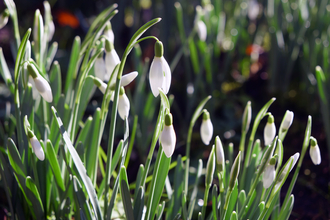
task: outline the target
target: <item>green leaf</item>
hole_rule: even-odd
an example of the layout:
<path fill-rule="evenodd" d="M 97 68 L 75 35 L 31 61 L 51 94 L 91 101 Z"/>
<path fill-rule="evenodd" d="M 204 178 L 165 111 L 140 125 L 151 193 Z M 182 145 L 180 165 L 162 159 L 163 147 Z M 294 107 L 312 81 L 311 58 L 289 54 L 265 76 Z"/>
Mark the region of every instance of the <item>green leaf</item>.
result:
<path fill-rule="evenodd" d="M 73 185 L 75 193 L 75 195 L 78 201 L 79 207 L 81 211 L 84 215 L 85 218 L 89 220 L 93 218 L 92 214 L 91 213 L 90 207 L 87 200 L 85 195 L 83 191 L 80 183 L 76 176 L 73 176 Z"/>
<path fill-rule="evenodd" d="M 156 220 L 161 220 L 162 219 L 162 215 L 165 207 L 165 201 L 163 201 L 162 204 L 159 204 L 158 207 L 156 214 Z"/>
<path fill-rule="evenodd" d="M 190 201 L 188 209 L 188 218 L 191 219 L 192 217 L 193 212 L 195 204 L 195 202 L 197 197 L 199 182 L 199 180 L 202 174 L 203 162 L 200 158 L 196 174 L 196 178 L 193 190 L 191 194 Z"/>
<path fill-rule="evenodd" d="M 294 196 L 292 193 L 291 196 L 289 198 L 288 202 L 284 208 L 283 206 L 283 213 L 282 211 L 281 209 L 282 214 L 279 219 L 288 220 L 291 215 L 292 210 L 294 203 Z"/>
<path fill-rule="evenodd" d="M 238 206 L 237 210 L 239 213 L 241 209 L 243 209 L 245 208 L 241 206 L 245 203 L 246 198 L 246 194 L 244 190 L 241 190 L 238 197 Z"/>
<path fill-rule="evenodd" d="M 100 139 L 98 138 L 102 135 L 102 131 L 100 129 L 101 112 L 100 108 L 97 108 L 95 112 L 94 112 L 92 124 L 88 134 L 87 135 L 88 144 L 87 151 L 87 162 L 86 160 L 87 173 L 91 178 L 94 185 L 96 185 L 97 172 L 98 156 L 99 145 Z"/>
<path fill-rule="evenodd" d="M 56 105 L 61 95 L 62 90 L 62 86 L 61 71 L 59 63 L 56 61 L 55 61 L 52 66 L 49 77 L 50 79 L 50 85 L 52 89 L 53 96 L 54 98 L 53 103 Z"/>
<path fill-rule="evenodd" d="M 233 211 L 230 217 L 230 220 L 238 220 L 238 216 L 236 212 L 234 211 Z"/>
<path fill-rule="evenodd" d="M 14 74 L 15 78 L 15 85 L 18 86 L 19 77 L 21 62 L 24 56 L 26 48 L 26 46 L 28 39 L 30 36 L 31 32 L 31 28 L 29 28 L 25 34 L 19 47 L 16 59 L 15 66 Z M 17 87 L 16 89 L 18 89 Z"/>
<path fill-rule="evenodd" d="M 121 196 L 123 201 L 124 209 L 126 214 L 126 218 L 134 220 L 134 216 L 132 207 L 131 198 L 128 186 L 128 182 L 126 170 L 125 166 L 122 166 L 120 170 L 120 180 Z"/>
<path fill-rule="evenodd" d="M 160 158 L 156 160 L 155 167 L 153 174 L 154 179 L 153 177 L 151 184 L 151 188 L 149 192 L 150 197 L 149 195 L 147 210 L 147 214 L 146 215 L 147 219 L 153 219 L 163 191 L 165 183 L 165 180 L 167 176 L 169 169 L 171 158 L 167 158 L 165 154 L 163 152 L 161 147 L 158 152 L 158 158 Z"/>
<path fill-rule="evenodd" d="M 108 208 L 107 209 L 106 215 L 104 219 L 110 219 L 111 217 L 111 216 L 113 209 L 114 205 L 118 192 L 119 185 L 119 181 L 120 175 L 118 175 L 115 182 L 114 186 L 112 190 L 112 193 Z"/>
<path fill-rule="evenodd" d="M 76 36 L 74 40 L 73 47 L 72 45 L 70 60 L 67 75 L 66 73 L 66 78 L 64 90 L 64 94 L 66 94 L 69 92 L 70 95 L 71 93 L 73 88 L 74 79 L 76 79 L 76 75 L 79 67 L 79 61 L 78 63 L 81 46 L 81 41 L 79 36 Z M 67 91 L 70 89 L 71 91 L 71 92 Z"/>
<path fill-rule="evenodd" d="M 25 185 L 27 189 L 26 193 L 33 205 L 32 205 L 34 212 L 35 216 L 36 214 L 37 219 L 43 219 L 45 216 L 42 200 L 41 199 L 37 188 L 34 182 L 30 176 L 27 176 L 26 178 Z"/>
<path fill-rule="evenodd" d="M 225 218 L 223 219 L 228 220 L 231 218 L 231 215 L 235 207 L 238 195 L 238 182 L 236 179 L 236 183 L 233 189 L 229 198 L 228 207 L 227 211 L 226 212 Z"/>
<path fill-rule="evenodd" d="M 55 179 L 59 187 L 64 191 L 65 191 L 65 187 L 64 182 L 61 175 L 61 171 L 56 155 L 52 144 L 50 140 L 47 140 L 46 147 L 46 155 L 51 166 L 51 168 L 53 172 Z"/>
<path fill-rule="evenodd" d="M 189 43 L 190 55 L 191 61 L 193 68 L 195 74 L 198 74 L 200 69 L 199 60 L 196 46 L 194 40 L 191 38 L 188 43 Z"/>
<path fill-rule="evenodd" d="M 166 219 L 172 219 L 180 212 L 182 199 L 181 197 L 183 192 L 183 184 L 182 177 L 184 174 L 182 162 L 181 157 L 181 155 L 179 155 L 177 159 L 177 164 L 175 168 L 174 178 L 174 182 L 173 186 L 174 188 L 174 192 L 172 196 L 172 199 L 171 204 L 167 211 L 166 215 Z"/>
<path fill-rule="evenodd" d="M 19 153 L 15 144 L 11 138 L 8 138 L 7 144 L 9 163 L 10 161 L 11 166 L 14 170 L 17 175 L 20 175 L 26 178 L 26 171 L 21 159 L 21 157 Z"/>
<path fill-rule="evenodd" d="M 218 203 L 218 199 L 217 199 L 218 197 L 217 186 L 214 184 L 212 188 L 212 209 L 213 219 L 215 219 L 215 220 L 220 218 L 218 208 L 217 209 Z"/>
<path fill-rule="evenodd" d="M 142 219 L 142 217 L 144 206 L 144 191 L 141 185 L 138 189 L 137 187 L 138 190 L 134 190 L 137 192 L 134 201 L 134 208 L 133 212 L 134 216 L 134 219 Z"/>
<path fill-rule="evenodd" d="M 80 159 L 80 158 L 72 144 L 68 134 L 64 128 L 63 124 L 56 111 L 54 107 L 52 107 L 52 110 L 57 122 L 59 128 L 65 143 L 71 155 L 73 161 L 78 171 L 79 175 L 82 180 L 84 184 L 88 194 L 93 207 L 96 219 L 102 219 L 102 216 L 100 208 L 98 202 L 96 193 L 93 185 L 90 179 L 87 175 L 86 170 L 83 164 Z"/>
<path fill-rule="evenodd" d="M 45 63 L 46 69 L 46 71 L 49 71 L 55 56 L 58 48 L 58 44 L 57 42 L 53 42 L 48 51 L 46 59 L 46 65 Z"/>
<path fill-rule="evenodd" d="M 144 171 L 144 166 L 141 164 L 138 171 L 136 180 L 135 189 L 134 196 L 134 200 L 132 201 L 136 201 L 137 200 L 138 192 L 139 194 L 138 189 L 140 188 L 143 175 Z"/>

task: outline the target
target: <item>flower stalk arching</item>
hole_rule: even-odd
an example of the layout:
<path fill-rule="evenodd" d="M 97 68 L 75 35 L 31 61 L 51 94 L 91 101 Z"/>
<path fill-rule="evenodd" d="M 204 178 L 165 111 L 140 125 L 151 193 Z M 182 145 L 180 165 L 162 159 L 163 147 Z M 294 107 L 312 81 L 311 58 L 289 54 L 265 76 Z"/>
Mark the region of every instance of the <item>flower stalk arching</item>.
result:
<path fill-rule="evenodd" d="M 139 37 L 148 29 L 152 26 L 159 22 L 162 19 L 158 18 L 157 18 L 150 21 L 144 25 L 134 34 L 125 50 L 118 68 L 118 72 L 116 80 L 116 84 L 114 94 L 114 100 L 111 115 L 111 120 L 109 132 L 108 149 L 107 159 L 106 172 L 105 192 L 104 193 L 105 197 L 104 202 L 104 217 L 106 217 L 107 210 L 108 204 L 108 195 L 110 183 L 110 165 L 112 161 L 112 157 L 114 140 L 115 129 L 116 119 L 116 115 L 118 107 L 118 102 L 120 85 L 121 81 L 122 75 L 127 58 L 127 57 L 134 46 L 137 42 Z M 147 173 L 149 169 L 150 163 L 150 161 L 145 168 L 145 173 Z M 154 145 L 149 151 L 153 153 L 154 149 Z"/>

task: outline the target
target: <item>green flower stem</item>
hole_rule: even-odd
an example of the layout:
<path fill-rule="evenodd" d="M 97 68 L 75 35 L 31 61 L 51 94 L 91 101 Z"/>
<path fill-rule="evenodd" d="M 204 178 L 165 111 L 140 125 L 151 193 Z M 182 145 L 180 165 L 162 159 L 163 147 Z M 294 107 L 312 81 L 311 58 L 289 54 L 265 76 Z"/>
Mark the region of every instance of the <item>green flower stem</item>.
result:
<path fill-rule="evenodd" d="M 81 68 L 81 72 L 83 72 L 79 75 L 78 82 L 78 83 L 76 87 L 77 94 L 76 92 L 75 98 L 73 115 L 72 122 L 71 126 L 69 130 L 70 138 L 73 142 L 76 133 L 77 119 L 78 121 L 77 117 L 79 109 L 81 95 L 83 86 L 87 77 L 88 73 L 90 69 L 93 65 L 94 64 L 89 61 L 93 60 L 93 57 L 96 55 L 95 59 L 102 51 L 103 50 L 98 50 L 91 59 L 89 59 L 93 48 L 96 41 L 97 41 L 98 37 L 97 33 L 101 32 L 105 27 L 106 25 L 106 21 L 109 21 L 118 11 L 119 10 L 114 10 L 106 17 L 104 19 L 102 23 L 104 25 L 100 25 L 95 32 L 90 43 L 86 50 L 84 58 L 82 62 Z"/>
<path fill-rule="evenodd" d="M 282 205 L 283 209 L 286 205 L 292 192 L 294 186 L 296 182 L 300 169 L 301 168 L 304 157 L 309 145 L 309 142 L 311 134 L 312 116 L 308 116 L 308 120 L 305 132 L 305 135 L 303 144 L 300 156 L 297 167 L 295 170 L 294 176 L 293 176 L 285 198 L 283 202 L 283 207 Z M 282 211 L 281 209 L 281 213 L 282 215 Z"/>
<path fill-rule="evenodd" d="M 225 203 L 223 208 L 223 212 L 221 214 L 221 218 L 219 219 L 225 219 L 223 218 L 227 215 L 226 214 L 228 208 L 230 197 L 232 193 L 232 190 L 228 190 L 227 194 L 226 195 Z M 242 207 L 244 207 L 243 205 Z"/>
<path fill-rule="evenodd" d="M 112 155 L 114 140 L 115 128 L 118 105 L 118 102 L 120 86 L 121 79 L 124 68 L 125 62 L 126 64 L 127 57 L 141 35 L 148 29 L 152 26 L 157 23 L 162 19 L 158 18 L 157 18 L 150 21 L 141 27 L 132 37 L 127 47 L 126 48 L 122 57 L 121 63 L 119 65 L 118 75 L 117 76 L 113 103 L 111 117 L 111 121 L 109 133 L 109 138 L 107 155 L 106 176 L 105 190 L 104 209 L 104 217 L 106 217 L 106 215 L 108 208 L 108 193 L 110 185 L 110 167 L 112 160 Z M 150 164 L 147 168 L 146 166 L 144 177 L 148 171 Z M 144 179 L 143 182 L 145 182 Z"/>
<path fill-rule="evenodd" d="M 253 142 L 254 142 L 255 134 L 261 120 L 267 113 L 267 111 L 270 106 L 270 105 L 277 99 L 273 98 L 269 100 L 258 113 L 255 119 L 252 130 L 250 136 L 247 151 L 244 158 L 245 158 L 243 171 L 242 174 L 241 182 L 239 191 L 240 191 L 245 188 L 244 187 L 245 180 L 247 169 L 249 165 L 251 158 Z"/>
<path fill-rule="evenodd" d="M 38 190 L 40 191 L 39 181 L 37 169 L 36 165 L 38 158 L 36 161 L 36 157 L 34 153 L 31 153 L 31 158 L 32 156 L 31 160 L 32 168 L 34 176 L 35 183 L 37 187 Z"/>
<path fill-rule="evenodd" d="M 133 147 L 134 142 L 137 128 L 138 121 L 138 117 L 139 116 L 135 115 L 134 120 L 131 136 L 131 137 L 128 150 L 127 153 L 127 155 L 125 161 L 125 166 L 127 169 L 128 165 L 130 158 Z"/>
<path fill-rule="evenodd" d="M 202 209 L 202 219 L 205 219 L 205 216 L 207 204 L 208 198 L 210 187 L 211 186 L 207 186 L 206 190 L 205 188 L 204 197 L 204 201 Z"/>

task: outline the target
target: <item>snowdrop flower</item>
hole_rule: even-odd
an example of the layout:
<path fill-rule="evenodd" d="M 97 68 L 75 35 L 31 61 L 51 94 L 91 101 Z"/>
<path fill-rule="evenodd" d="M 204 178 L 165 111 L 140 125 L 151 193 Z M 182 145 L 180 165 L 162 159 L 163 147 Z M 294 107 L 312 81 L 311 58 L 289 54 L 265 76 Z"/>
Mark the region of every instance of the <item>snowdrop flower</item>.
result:
<path fill-rule="evenodd" d="M 108 21 L 106 26 L 104 30 L 104 34 L 113 45 L 114 43 L 114 38 L 115 38 L 112 28 L 110 21 Z"/>
<path fill-rule="evenodd" d="M 264 142 L 265 146 L 267 146 L 271 144 L 275 136 L 276 132 L 276 128 L 274 122 L 274 118 L 271 114 L 268 116 L 268 120 L 266 125 L 264 129 Z"/>
<path fill-rule="evenodd" d="M 171 81 L 171 71 L 169 66 L 166 60 L 164 59 L 163 54 L 163 46 L 162 42 L 158 41 L 155 44 L 155 56 L 151 64 L 149 75 L 149 81 L 152 92 L 155 97 L 159 96 L 159 92 L 158 88 L 161 88 L 164 92 L 166 95 L 168 92 L 170 87 Z"/>
<path fill-rule="evenodd" d="M 115 49 L 114 48 L 113 43 L 112 43 L 108 40 L 104 41 L 106 42 L 105 46 L 106 52 L 105 61 L 106 71 L 107 73 L 105 77 L 105 80 L 108 81 L 113 73 L 113 71 L 116 66 L 116 65 L 120 63 L 120 60 L 118 55 Z M 112 78 L 115 79 L 115 77 Z"/>
<path fill-rule="evenodd" d="M 163 129 L 160 135 L 160 142 L 162 146 L 163 150 L 165 154 L 168 158 L 171 157 L 174 151 L 176 143 L 176 135 L 174 130 L 173 123 L 172 115 L 173 114 L 169 113 L 165 115 L 165 121 L 164 119 L 165 124 Z"/>
<path fill-rule="evenodd" d="M 207 28 L 205 24 L 202 20 L 198 20 L 196 23 L 196 27 L 197 33 L 201 41 L 205 41 L 207 37 Z"/>
<path fill-rule="evenodd" d="M 120 116 L 123 120 L 128 117 L 130 108 L 130 103 L 128 98 L 125 93 L 125 91 L 123 87 L 121 87 L 119 93 L 118 108 L 118 112 Z"/>
<path fill-rule="evenodd" d="M 280 130 L 288 130 L 290 127 L 293 121 L 294 115 L 295 114 L 291 111 L 287 110 L 282 121 L 280 128 Z"/>
<path fill-rule="evenodd" d="M 106 77 L 107 72 L 105 62 L 103 58 L 103 52 L 96 58 L 94 66 L 94 70 L 95 76 L 101 79 L 105 79 Z"/>
<path fill-rule="evenodd" d="M 263 180 L 263 187 L 267 189 L 268 188 L 270 187 L 273 182 L 275 178 L 275 165 L 276 161 L 275 157 L 272 157 L 266 167 L 264 171 Z"/>
<path fill-rule="evenodd" d="M 45 159 L 45 155 L 42 147 L 41 146 L 40 142 L 39 141 L 31 130 L 28 130 L 28 135 L 33 151 L 39 160 L 43 161 Z"/>
<path fill-rule="evenodd" d="M 52 92 L 51 88 L 49 84 L 39 73 L 37 69 L 33 64 L 29 63 L 27 67 L 28 67 L 28 71 L 29 73 L 32 77 L 34 81 L 35 86 L 39 92 L 42 97 L 48 102 L 51 103 L 53 100 Z"/>
<path fill-rule="evenodd" d="M 2 14 L 1 12 L 0 19 L 0 29 L 1 29 L 7 24 L 9 15 L 9 10 L 7 9 L 6 8 Z"/>
<path fill-rule="evenodd" d="M 315 165 L 319 165 L 321 162 L 321 156 L 319 147 L 317 143 L 317 140 L 313 137 L 311 137 L 310 140 L 310 149 L 309 153 L 312 161 L 314 164 Z"/>
<path fill-rule="evenodd" d="M 210 115 L 208 111 L 204 109 L 203 112 L 203 120 L 200 129 L 201 138 L 203 142 L 205 145 L 209 145 L 211 138 L 212 140 L 213 132 L 213 127 L 212 123 L 210 119 Z"/>
<path fill-rule="evenodd" d="M 221 141 L 219 137 L 220 136 L 216 136 L 215 141 L 215 145 L 216 149 L 215 154 L 216 152 L 216 161 L 217 167 L 219 171 L 220 172 L 224 170 L 225 160 L 223 148 Z"/>

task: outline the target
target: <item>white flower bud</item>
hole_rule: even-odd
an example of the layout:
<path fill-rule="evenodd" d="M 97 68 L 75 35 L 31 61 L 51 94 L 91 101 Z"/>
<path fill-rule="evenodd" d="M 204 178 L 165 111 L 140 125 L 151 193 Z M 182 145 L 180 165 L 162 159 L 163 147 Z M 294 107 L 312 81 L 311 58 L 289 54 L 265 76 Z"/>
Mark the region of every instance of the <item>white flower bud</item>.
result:
<path fill-rule="evenodd" d="M 114 38 L 115 38 L 112 28 L 110 21 L 108 21 L 105 29 L 104 30 L 104 34 L 108 39 L 111 43 L 114 43 Z"/>
<path fill-rule="evenodd" d="M 282 122 L 280 127 L 282 128 L 280 129 L 288 130 L 290 127 L 293 121 L 294 115 L 295 114 L 291 111 L 287 110 L 285 114 Z"/>
<path fill-rule="evenodd" d="M 292 156 L 290 157 L 294 159 L 293 160 L 292 166 L 290 170 L 291 173 L 291 171 L 297 162 L 299 158 L 300 154 L 301 153 L 296 152 L 298 153 L 296 153 Z"/>
<path fill-rule="evenodd" d="M 271 144 L 276 134 L 276 128 L 274 122 L 274 117 L 271 115 L 269 115 L 267 123 L 264 129 L 264 142 L 265 146 L 267 146 Z"/>
<path fill-rule="evenodd" d="M 207 28 L 205 24 L 202 20 L 198 20 L 196 24 L 197 33 L 201 41 L 205 41 L 207 37 Z"/>
<path fill-rule="evenodd" d="M 50 20 L 48 24 L 48 34 L 47 38 L 48 42 L 51 41 L 52 37 L 53 38 L 55 31 L 55 26 L 53 20 Z"/>
<path fill-rule="evenodd" d="M 123 86 L 123 87 L 128 85 L 129 84 L 137 77 L 138 73 L 137 71 L 133 71 L 133 72 L 123 75 L 121 81 L 121 86 Z"/>
<path fill-rule="evenodd" d="M 216 156 L 216 160 L 217 166 L 219 170 L 219 172 L 223 171 L 224 169 L 225 161 L 225 157 L 223 147 L 220 139 L 217 135 L 216 137 L 215 142 L 216 152 L 215 150 Z"/>
<path fill-rule="evenodd" d="M 169 66 L 167 62 L 163 56 L 163 46 L 161 42 L 157 41 L 155 44 L 155 56 L 151 64 L 149 75 L 149 81 L 152 92 L 155 97 L 159 96 L 159 92 L 158 88 L 161 88 L 164 92 L 166 95 L 168 92 L 170 87 L 171 81 L 171 71 Z"/>
<path fill-rule="evenodd" d="M 201 138 L 202 140 L 205 145 L 209 145 L 210 142 L 212 138 L 213 134 L 213 127 L 212 122 L 211 122 L 209 113 L 205 110 L 204 111 L 203 116 L 203 120 L 200 129 Z"/>
<path fill-rule="evenodd" d="M 51 103 L 53 100 L 53 98 L 51 88 L 49 84 L 42 76 L 38 75 L 34 80 L 35 85 L 40 94 L 47 102 Z"/>
<path fill-rule="evenodd" d="M 275 158 L 272 158 L 270 162 L 267 165 L 264 171 L 263 180 L 263 185 L 265 189 L 266 187 L 266 189 L 270 187 L 273 182 L 275 178 L 276 173 L 275 172 Z"/>
<path fill-rule="evenodd" d="M 30 141 L 33 151 L 39 160 L 43 161 L 45 159 L 45 155 L 43 150 L 39 141 L 36 137 L 37 136 L 32 136 L 34 137 L 30 138 Z"/>
<path fill-rule="evenodd" d="M 128 117 L 130 108 L 130 103 L 128 97 L 126 95 L 123 87 L 121 87 L 119 96 L 118 105 L 118 112 L 120 116 L 123 120 L 127 117 Z"/>
<path fill-rule="evenodd" d="M 317 140 L 313 137 L 311 137 L 310 140 L 310 149 L 309 153 L 312 161 L 314 164 L 315 165 L 319 165 L 321 162 L 321 156 L 319 147 L 317 143 Z"/>
<path fill-rule="evenodd" d="M 176 136 L 172 122 L 172 116 L 170 113 L 165 116 L 165 124 L 163 129 L 160 135 L 160 142 L 162 146 L 163 150 L 165 154 L 168 158 L 171 157 L 174 151 L 176 143 Z"/>

